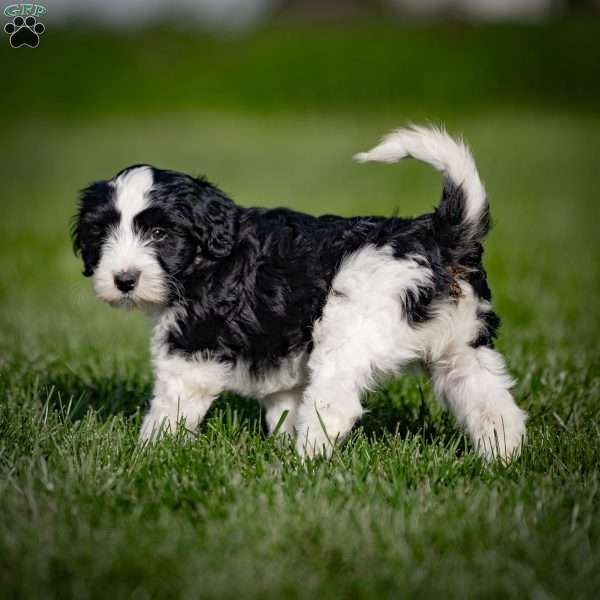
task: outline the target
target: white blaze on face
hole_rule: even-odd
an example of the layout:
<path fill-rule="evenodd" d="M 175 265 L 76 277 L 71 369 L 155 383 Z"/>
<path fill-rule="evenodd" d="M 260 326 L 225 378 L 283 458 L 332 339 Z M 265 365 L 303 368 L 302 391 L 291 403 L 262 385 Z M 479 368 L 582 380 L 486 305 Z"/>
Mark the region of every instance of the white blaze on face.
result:
<path fill-rule="evenodd" d="M 102 248 L 102 254 L 94 276 L 94 288 L 97 295 L 102 299 L 115 306 L 130 307 L 149 304 L 161 304 L 165 301 L 166 289 L 163 271 L 157 260 L 153 249 L 134 227 L 134 217 L 149 207 L 149 193 L 153 184 L 153 175 L 151 167 L 141 166 L 130 170 L 122 174 L 113 182 L 115 207 L 120 214 L 119 224 L 110 230 Z M 125 295 L 115 286 L 114 275 L 127 271 L 139 272 L 139 279 L 134 289 Z"/>

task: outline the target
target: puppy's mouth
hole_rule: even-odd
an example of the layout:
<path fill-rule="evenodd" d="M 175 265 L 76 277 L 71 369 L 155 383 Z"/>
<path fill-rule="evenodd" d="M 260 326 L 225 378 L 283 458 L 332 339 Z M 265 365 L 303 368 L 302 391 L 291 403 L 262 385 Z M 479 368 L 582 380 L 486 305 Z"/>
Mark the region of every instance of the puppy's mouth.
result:
<path fill-rule="evenodd" d="M 128 310 L 138 309 L 153 312 L 158 308 L 165 306 L 167 297 L 162 279 L 146 277 L 142 274 L 137 282 L 119 281 L 115 282 L 112 273 L 108 274 L 99 271 L 94 281 L 94 290 L 97 298 L 114 308 Z"/>
<path fill-rule="evenodd" d="M 160 310 L 164 307 L 164 303 L 154 301 L 141 297 L 134 292 L 130 292 L 126 293 L 122 293 L 120 297 L 107 299 L 101 298 L 111 306 L 111 307 L 128 311 L 139 310 L 149 314 L 153 314 Z"/>
<path fill-rule="evenodd" d="M 114 308 L 118 308 L 128 310 L 133 310 L 140 307 L 140 300 L 133 294 L 131 292 L 127 293 L 124 293 L 118 298 L 107 300 L 108 304 Z"/>

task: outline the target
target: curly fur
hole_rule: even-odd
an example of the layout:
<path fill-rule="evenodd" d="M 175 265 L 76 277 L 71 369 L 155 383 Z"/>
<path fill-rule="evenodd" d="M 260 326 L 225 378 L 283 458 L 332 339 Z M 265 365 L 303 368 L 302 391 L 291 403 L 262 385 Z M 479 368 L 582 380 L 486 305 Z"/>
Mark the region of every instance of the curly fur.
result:
<path fill-rule="evenodd" d="M 154 400 L 141 432 L 144 439 L 156 434 L 159 427 L 173 427 L 178 417 L 194 428 L 219 392 L 227 388 L 258 397 L 266 404 L 268 425 L 274 428 L 285 410 L 289 417 L 283 430 L 296 436 L 299 452 L 329 452 L 336 439 L 345 436 L 361 413 L 360 395 L 382 376 L 419 361 L 431 372 L 440 400 L 448 405 L 486 456 L 517 454 L 524 435 L 525 414 L 513 403 L 502 357 L 492 349 L 499 321 L 491 306 L 491 295 L 482 261 L 482 239 L 490 228 L 489 206 L 469 149 L 440 130 L 414 127 L 393 132 L 371 151 L 357 155 L 356 160 L 394 162 L 408 156 L 427 162 L 444 173 L 443 197 L 434 212 L 415 218 L 313 216 L 287 209 L 242 208 L 206 179 L 144 165 L 131 166 L 107 181 L 96 182 L 83 190 L 73 229 L 73 245 L 83 258 L 85 276 L 94 276 L 97 295 L 114 306 L 142 307 L 155 317 L 152 351 L 156 377 Z M 123 291 L 116 286 L 115 275 L 135 272 L 135 289 Z"/>

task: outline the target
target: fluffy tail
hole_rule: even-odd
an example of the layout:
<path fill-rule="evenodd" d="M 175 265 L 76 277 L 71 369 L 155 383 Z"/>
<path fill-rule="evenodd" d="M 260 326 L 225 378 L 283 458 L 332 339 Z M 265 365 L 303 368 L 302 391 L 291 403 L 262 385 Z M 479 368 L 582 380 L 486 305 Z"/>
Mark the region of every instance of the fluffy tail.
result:
<path fill-rule="evenodd" d="M 462 247 L 467 253 L 473 249 L 473 245 L 478 243 L 489 230 L 489 209 L 484 188 L 479 177 L 474 160 L 466 144 L 461 140 L 455 140 L 442 129 L 432 127 L 411 126 L 396 130 L 384 137 L 380 144 L 367 152 L 357 154 L 353 157 L 357 162 L 377 161 L 391 163 L 397 162 L 406 157 L 411 157 L 429 164 L 444 174 L 443 192 L 441 201 L 434 213 L 434 226 L 436 233 L 445 244 L 457 250 Z"/>

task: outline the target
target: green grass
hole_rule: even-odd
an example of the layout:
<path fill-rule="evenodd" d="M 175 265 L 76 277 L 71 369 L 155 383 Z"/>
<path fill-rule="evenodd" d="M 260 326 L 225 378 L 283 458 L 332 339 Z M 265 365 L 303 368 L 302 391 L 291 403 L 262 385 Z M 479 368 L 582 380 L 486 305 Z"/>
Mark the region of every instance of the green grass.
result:
<path fill-rule="evenodd" d="M 600 346 L 600 260 L 597 195 L 600 118 L 574 92 L 560 91 L 574 106 L 545 105 L 537 91 L 522 86 L 513 103 L 479 98 L 473 115 L 451 103 L 451 91 L 415 107 L 410 97 L 394 109 L 388 101 L 367 110 L 343 98 L 322 103 L 280 89 L 286 110 L 254 111 L 238 72 L 223 76 L 222 87 L 241 89 L 239 105 L 213 98 L 196 108 L 178 94 L 172 112 L 164 88 L 156 101 L 114 108 L 102 94 L 69 115 L 56 82 L 24 109 L 28 91 L 12 91 L 19 119 L 4 125 L 0 230 L 0 596 L 8 598 L 184 597 L 225 598 L 469 597 L 595 598 L 600 594 Z M 290 206 L 316 213 L 418 214 L 438 202 L 439 176 L 419 164 L 354 166 L 349 158 L 398 123 L 444 112 L 449 130 L 462 132 L 471 144 L 489 192 L 496 226 L 486 244 L 486 263 L 503 323 L 499 343 L 518 382 L 514 396 L 530 412 L 529 442 L 521 458 L 509 466 L 483 464 L 436 402 L 424 377 L 408 375 L 392 381 L 366 399 L 370 412 L 331 460 L 302 463 L 287 443 L 265 437 L 257 404 L 230 396 L 218 402 L 193 440 L 171 439 L 145 450 L 136 446 L 137 430 L 152 386 L 147 347 L 148 325 L 141 314 L 116 312 L 96 301 L 70 248 L 67 232 L 77 190 L 92 179 L 109 176 L 128 163 L 145 162 L 208 175 L 243 205 Z M 283 30 L 231 43 L 256 53 L 263 46 L 289 44 Z M 132 59 L 123 40 L 110 47 L 102 68 L 108 70 Z M 268 53 L 251 64 L 257 73 L 263 65 L 270 90 L 282 75 L 267 68 L 275 59 Z M 466 78 L 480 65 L 461 53 L 459 77 Z M 55 66 L 39 47 L 40 60 L 47 70 L 86 56 L 61 58 Z M 561 88 L 545 60 L 548 90 Z M 93 74 L 81 73 L 81 85 L 98 86 Z M 360 48 L 364 31 L 343 42 Z M 101 34 L 90 34 L 90 48 L 100 47 Z M 493 47 L 502 47 L 502 30 L 495 30 Z M 421 58 L 415 57 L 406 71 L 415 74 Z M 542 54 L 555 48 L 556 28 Z M 169 33 L 156 44 L 176 43 Z M 351 84 L 347 73 L 339 89 Z"/>

